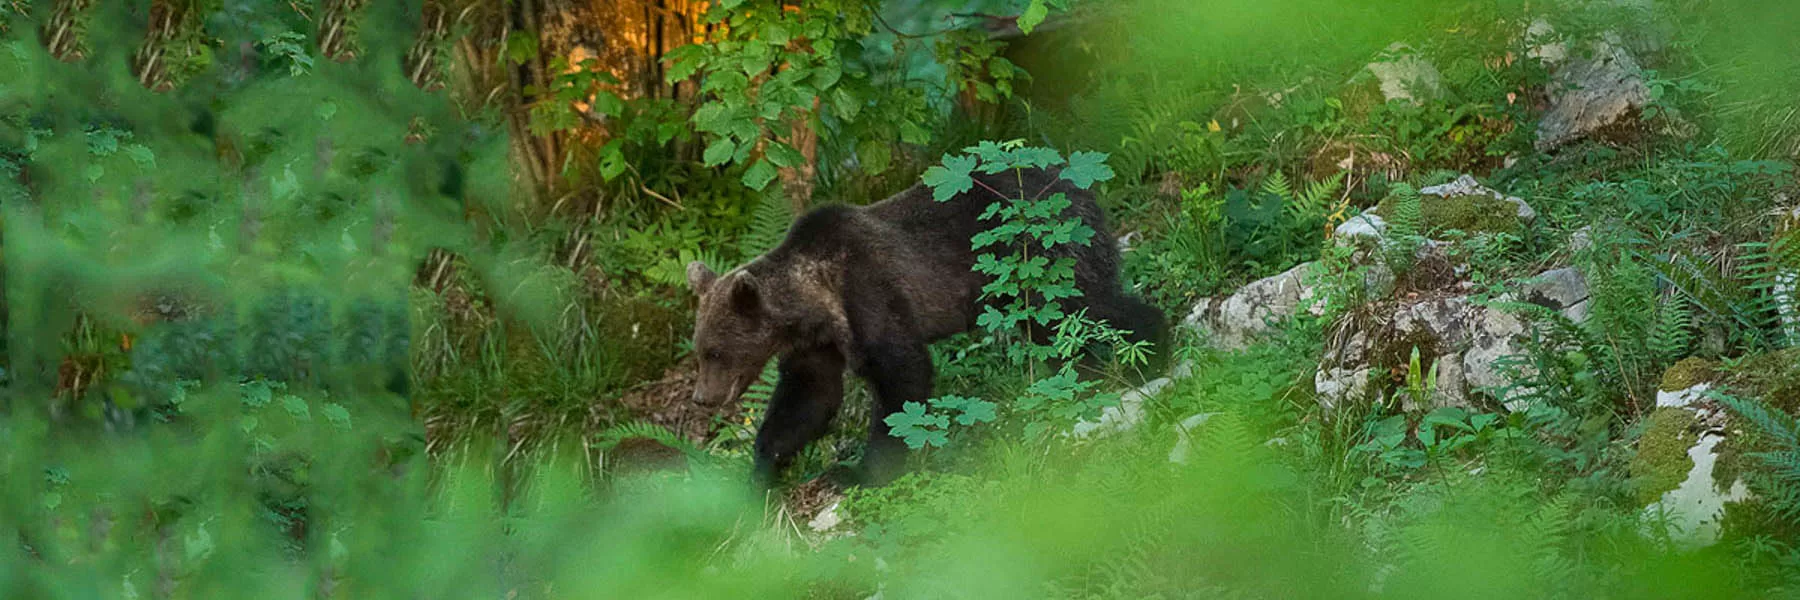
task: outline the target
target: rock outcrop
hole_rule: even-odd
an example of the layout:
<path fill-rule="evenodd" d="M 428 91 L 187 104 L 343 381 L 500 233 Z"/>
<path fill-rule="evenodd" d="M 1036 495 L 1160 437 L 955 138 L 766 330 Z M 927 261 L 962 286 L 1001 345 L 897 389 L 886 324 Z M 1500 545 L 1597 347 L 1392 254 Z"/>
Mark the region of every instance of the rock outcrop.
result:
<path fill-rule="evenodd" d="M 1646 534 L 1657 536 L 1667 534 L 1673 542 L 1688 548 L 1708 547 L 1720 540 L 1726 504 L 1751 500 L 1752 496 L 1744 481 L 1723 463 L 1731 460 L 1723 448 L 1731 436 L 1730 417 L 1720 406 L 1706 398 L 1709 382 L 1701 382 L 1685 389 L 1660 391 L 1657 407 L 1648 417 L 1630 465 L 1633 485 L 1647 505 L 1643 510 L 1643 529 Z"/>
<path fill-rule="evenodd" d="M 1385 100 L 1410 102 L 1416 104 L 1439 97 L 1442 93 L 1442 76 L 1433 64 L 1404 44 L 1394 44 L 1377 60 L 1368 64 L 1365 68 L 1375 76 Z"/>
<path fill-rule="evenodd" d="M 1639 63 L 1616 34 L 1609 33 L 1583 44 L 1577 44 L 1578 51 L 1570 51 L 1570 44 L 1559 37 L 1548 23 L 1540 20 L 1532 24 L 1526 35 L 1533 45 L 1528 55 L 1541 59 L 1553 71 L 1549 92 L 1550 106 L 1539 122 L 1535 147 L 1541 151 L 1549 151 L 1599 132 L 1639 113 L 1650 102 L 1650 91 Z"/>
<path fill-rule="evenodd" d="M 1520 341 L 1529 331 L 1521 317 L 1496 305 L 1525 302 L 1554 310 L 1579 323 L 1588 316 L 1587 280 L 1574 268 L 1552 269 L 1520 282 L 1492 303 L 1472 299 L 1464 270 L 1451 263 L 1451 242 L 1426 240 L 1417 251 L 1418 264 L 1435 267 L 1439 276 L 1430 289 L 1395 297 L 1396 273 L 1383 262 L 1385 253 L 1378 251 L 1389 235 L 1389 223 L 1377 213 L 1353 217 L 1333 230 L 1336 243 L 1353 249 L 1352 260 L 1362 274 L 1363 297 L 1380 299 L 1349 311 L 1333 325 L 1324 356 L 1314 379 L 1315 397 L 1327 411 L 1350 402 L 1366 401 L 1402 378 L 1416 347 L 1424 369 L 1436 368 L 1436 386 L 1420 409 L 1446 406 L 1473 407 L 1482 395 L 1504 403 L 1517 401 L 1520 390 L 1507 390 L 1513 379 L 1504 365 L 1525 351 Z M 1226 297 L 1203 300 L 1183 323 L 1206 333 L 1211 344 L 1224 349 L 1243 349 L 1302 311 L 1323 315 L 1322 289 L 1327 275 L 1319 264 L 1309 263 L 1247 285 Z M 1421 189 L 1421 200 L 1449 203 L 1474 199 L 1489 203 L 1484 218 L 1493 219 L 1494 207 L 1502 207 L 1499 217 L 1516 224 L 1536 219 L 1536 211 L 1525 201 L 1485 186 L 1466 174 L 1450 183 Z M 1529 366 L 1520 364 L 1522 374 L 1529 374 Z"/>
<path fill-rule="evenodd" d="M 1271 331 L 1274 326 L 1296 315 L 1304 308 L 1316 315 L 1322 314 L 1322 308 L 1313 303 L 1321 275 L 1317 263 L 1304 263 L 1280 274 L 1248 284 L 1230 296 L 1201 300 L 1184 321 L 1184 325 L 1207 332 L 1216 346 L 1227 349 L 1241 349 L 1249 346 L 1258 337 Z"/>

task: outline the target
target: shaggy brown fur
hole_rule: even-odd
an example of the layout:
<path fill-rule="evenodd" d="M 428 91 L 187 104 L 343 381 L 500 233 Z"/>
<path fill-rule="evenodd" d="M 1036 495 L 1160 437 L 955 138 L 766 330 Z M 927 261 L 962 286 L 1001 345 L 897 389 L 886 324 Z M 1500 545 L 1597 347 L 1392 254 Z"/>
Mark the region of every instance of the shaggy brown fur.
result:
<path fill-rule="evenodd" d="M 698 263 L 689 265 L 689 281 L 700 298 L 694 341 L 700 367 L 695 400 L 708 403 L 734 402 L 759 375 L 769 358 L 779 356 L 780 377 L 756 444 L 757 479 L 767 485 L 804 446 L 823 434 L 841 404 L 845 367 L 869 382 L 876 396 L 864 466 L 873 481 L 886 480 L 904 456 L 905 447 L 889 434 L 884 419 L 908 402 L 923 402 L 930 396 L 933 376 L 928 343 L 973 328 L 981 311 L 980 290 L 988 278 L 971 270 L 976 258 L 970 239 L 990 226 L 978 217 L 997 198 L 982 186 L 944 202 L 935 202 L 922 184 L 868 207 L 825 206 L 798 218 L 781 246 L 722 276 Z M 1118 277 L 1119 255 L 1092 194 L 1057 178 L 1056 172 L 1027 171 L 1022 178 L 1010 173 L 978 177 L 984 185 L 1009 196 L 1066 193 L 1072 204 L 1065 216 L 1078 216 L 1099 235 L 1087 246 L 1060 245 L 1054 252 L 1075 258 L 1076 285 L 1084 295 L 1064 302 L 1070 312 L 1086 308 L 1090 318 L 1107 321 L 1138 339 L 1161 343 L 1166 318 L 1156 309 L 1122 292 Z"/>

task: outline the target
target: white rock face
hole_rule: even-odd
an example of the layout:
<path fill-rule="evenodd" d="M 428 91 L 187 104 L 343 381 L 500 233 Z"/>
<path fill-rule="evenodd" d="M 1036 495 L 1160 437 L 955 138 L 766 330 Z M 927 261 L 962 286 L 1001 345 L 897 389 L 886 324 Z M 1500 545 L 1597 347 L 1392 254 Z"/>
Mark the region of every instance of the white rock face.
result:
<path fill-rule="evenodd" d="M 1235 293 L 1223 299 L 1209 299 L 1201 301 L 1184 321 L 1184 325 L 1210 333 L 1214 344 L 1225 349 L 1244 349 L 1256 338 L 1271 331 L 1271 326 L 1297 314 L 1303 304 L 1313 298 L 1316 292 L 1315 263 L 1305 263 L 1283 273 L 1248 284 Z M 1319 314 L 1320 307 L 1314 306 L 1314 314 Z"/>
<path fill-rule="evenodd" d="M 1386 101 L 1397 100 L 1416 103 L 1439 97 L 1442 93 L 1441 75 L 1436 67 L 1403 44 L 1396 44 L 1389 47 L 1384 57 L 1367 65 L 1366 69 L 1376 77 Z"/>
<path fill-rule="evenodd" d="M 1177 464 L 1186 464 L 1191 450 L 1191 432 L 1202 426 L 1219 413 L 1200 413 L 1188 417 L 1184 419 L 1174 427 L 1177 436 L 1177 440 L 1168 457 L 1169 462 Z"/>
<path fill-rule="evenodd" d="M 1709 546 L 1717 542 L 1721 534 L 1721 518 L 1726 504 L 1746 500 L 1752 497 L 1744 481 L 1735 479 L 1726 489 L 1719 489 L 1713 473 L 1718 459 L 1717 446 L 1726 439 L 1723 427 L 1714 427 L 1701 434 L 1687 454 L 1693 465 L 1686 477 L 1676 489 L 1666 492 L 1654 503 L 1644 509 L 1646 530 L 1656 523 L 1666 524 L 1669 534 L 1676 543 L 1691 549 Z M 1708 409 L 1686 408 L 1698 422 L 1713 421 L 1719 415 Z"/>
<path fill-rule="evenodd" d="M 1405 353 L 1405 344 L 1417 344 L 1425 351 L 1437 353 L 1438 386 L 1431 395 L 1432 407 L 1406 407 L 1410 409 L 1452 406 L 1471 408 L 1476 393 L 1500 393 L 1498 400 L 1514 408 L 1524 389 L 1504 393 L 1511 380 L 1503 366 L 1504 361 L 1525 351 L 1520 341 L 1527 332 L 1526 323 L 1510 312 L 1477 303 L 1462 295 L 1401 301 L 1383 310 L 1378 317 L 1368 319 L 1361 330 L 1351 332 L 1328 351 L 1314 381 L 1317 400 L 1328 411 L 1349 402 L 1368 401 L 1370 364 L 1379 348 L 1382 353 Z M 1575 321 L 1585 320 L 1588 293 L 1585 279 L 1574 269 L 1550 270 L 1520 285 L 1509 300 L 1530 302 L 1558 310 Z M 1519 367 L 1529 374 L 1529 365 Z"/>
<path fill-rule="evenodd" d="M 823 510 L 810 521 L 808 525 L 810 529 L 817 533 L 829 533 L 841 524 L 842 520 L 837 513 L 841 501 L 833 503 Z"/>
<path fill-rule="evenodd" d="M 1710 383 L 1702 383 L 1690 388 L 1674 392 L 1659 390 L 1656 402 L 1656 407 L 1676 407 L 1687 408 L 1705 400 L 1706 394 L 1711 388 Z"/>
<path fill-rule="evenodd" d="M 1575 54 L 1554 71 L 1550 90 L 1551 106 L 1538 125 L 1535 146 L 1539 151 L 1549 151 L 1592 134 L 1642 109 L 1650 101 L 1650 92 L 1637 62 L 1618 40 L 1617 36 L 1608 35 L 1587 45 L 1587 52 Z"/>
<path fill-rule="evenodd" d="M 1145 416 L 1144 403 L 1150 398 L 1154 397 L 1174 382 L 1171 378 L 1165 377 L 1151 381 L 1136 389 L 1127 392 L 1122 395 L 1118 406 L 1104 408 L 1097 421 L 1084 421 L 1076 423 L 1068 433 L 1076 439 L 1083 439 L 1097 435 L 1107 435 L 1131 430 L 1141 423 Z"/>
<path fill-rule="evenodd" d="M 1365 213 L 1351 218 L 1335 228 L 1333 238 L 1341 245 L 1354 244 L 1366 240 L 1379 243 L 1384 237 L 1387 229 L 1387 224 L 1380 216 L 1370 213 Z"/>
<path fill-rule="evenodd" d="M 1527 29 L 1525 36 L 1526 42 L 1530 45 L 1527 53 L 1528 57 L 1542 60 L 1546 65 L 1553 66 L 1559 65 L 1568 59 L 1567 47 L 1560 37 L 1556 35 L 1554 27 L 1546 20 L 1540 17 L 1534 20 Z"/>
<path fill-rule="evenodd" d="M 1535 210 L 1521 198 L 1504 194 L 1482 184 L 1471 175 L 1463 174 L 1456 180 L 1450 183 L 1422 188 L 1418 191 L 1421 196 L 1434 196 L 1442 198 L 1453 198 L 1471 196 L 1484 196 L 1512 203 L 1517 207 L 1517 216 L 1523 221 L 1530 221 L 1536 218 Z"/>
<path fill-rule="evenodd" d="M 1330 367 L 1320 369 L 1315 376 L 1315 393 L 1317 401 L 1326 412 L 1330 412 L 1345 404 L 1367 400 L 1371 392 L 1369 380 L 1372 371 L 1367 368 L 1344 368 Z"/>

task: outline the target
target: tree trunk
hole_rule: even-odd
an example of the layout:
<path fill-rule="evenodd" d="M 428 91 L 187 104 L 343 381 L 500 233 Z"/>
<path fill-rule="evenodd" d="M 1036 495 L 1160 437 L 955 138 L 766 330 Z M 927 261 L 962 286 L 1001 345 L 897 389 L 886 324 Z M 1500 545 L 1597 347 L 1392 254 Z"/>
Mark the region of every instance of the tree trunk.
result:
<path fill-rule="evenodd" d="M 406 54 L 403 64 L 409 80 L 416 86 L 427 91 L 435 91 L 444 87 L 441 77 L 438 53 L 442 44 L 448 37 L 450 30 L 449 14 L 444 0 L 424 0 L 419 33 L 415 42 Z"/>
<path fill-rule="evenodd" d="M 320 14 L 318 30 L 318 40 L 321 56 L 328 60 L 344 62 L 354 59 L 358 48 L 357 32 L 355 25 L 356 16 L 367 4 L 368 0 L 328 0 Z"/>
<path fill-rule="evenodd" d="M 83 19 L 94 4 L 94 0 L 57 0 L 50 18 L 41 33 L 41 38 L 52 57 L 59 61 L 70 62 L 78 62 L 84 59 L 86 51 L 85 38 L 86 33 Z"/>

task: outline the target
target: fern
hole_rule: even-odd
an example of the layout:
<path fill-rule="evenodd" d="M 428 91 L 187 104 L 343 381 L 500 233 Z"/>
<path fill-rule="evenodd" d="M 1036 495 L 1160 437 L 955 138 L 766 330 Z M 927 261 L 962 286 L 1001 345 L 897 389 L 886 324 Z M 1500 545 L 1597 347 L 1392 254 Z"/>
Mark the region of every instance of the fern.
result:
<path fill-rule="evenodd" d="M 745 230 L 739 237 L 739 254 L 745 260 L 749 260 L 774 248 L 782 241 L 794 217 L 786 201 L 778 194 L 768 193 L 762 195 L 752 213 L 750 221 Z"/>
<path fill-rule="evenodd" d="M 1693 305 L 1711 317 L 1727 323 L 1750 343 L 1761 348 L 1772 347 L 1773 341 L 1769 335 L 1774 322 L 1768 297 L 1758 292 L 1771 281 L 1766 254 L 1753 244 L 1742 245 L 1746 260 L 1740 264 L 1735 277 L 1728 277 L 1687 251 L 1677 252 L 1667 260 L 1648 261 L 1649 267 L 1681 293 L 1692 301 Z"/>
<path fill-rule="evenodd" d="M 1736 397 L 1714 391 L 1709 396 L 1725 405 L 1755 428 L 1774 449 L 1748 454 L 1762 464 L 1764 470 L 1751 478 L 1751 483 L 1778 513 L 1786 519 L 1800 519 L 1800 424 L 1792 417 L 1773 409 L 1761 401 Z"/>
<path fill-rule="evenodd" d="M 1759 317 L 1755 322 L 1780 333 L 1787 346 L 1800 342 L 1800 306 L 1796 306 L 1796 293 L 1800 291 L 1800 226 L 1780 231 L 1770 243 L 1750 243 L 1739 245 L 1745 253 L 1738 269 L 1738 277 L 1752 296 L 1762 301 L 1746 309 Z"/>
<path fill-rule="evenodd" d="M 1420 180 L 1421 184 L 1426 187 L 1446 184 L 1454 182 L 1463 175 L 1462 171 L 1443 169 L 1433 169 L 1424 175 Z"/>
<path fill-rule="evenodd" d="M 1649 341 L 1649 346 L 1659 363 L 1665 365 L 1671 364 L 1689 354 L 1693 338 L 1692 334 L 1693 320 L 1690 302 L 1687 297 L 1677 295 L 1661 305 L 1657 313 L 1658 319 Z"/>
<path fill-rule="evenodd" d="M 1415 261 L 1418 248 L 1424 241 L 1421 200 L 1416 189 L 1404 183 L 1396 183 L 1392 190 L 1395 201 L 1390 212 L 1388 232 L 1384 242 L 1387 264 L 1396 274 L 1403 274 L 1410 270 Z"/>
<path fill-rule="evenodd" d="M 776 361 L 770 361 L 763 369 L 757 381 L 753 382 L 742 396 L 743 400 L 748 403 L 759 403 L 766 406 L 773 393 L 778 373 Z"/>
<path fill-rule="evenodd" d="M 690 459 L 705 459 L 708 454 L 686 438 L 667 428 L 644 420 L 636 420 L 607 428 L 596 435 L 596 447 L 602 451 L 609 451 L 625 441 L 633 439 L 647 439 L 680 451 Z"/>
<path fill-rule="evenodd" d="M 1264 193 L 1274 197 L 1285 203 L 1294 197 L 1294 191 L 1288 179 L 1283 172 L 1276 170 L 1264 180 L 1262 188 Z"/>

